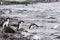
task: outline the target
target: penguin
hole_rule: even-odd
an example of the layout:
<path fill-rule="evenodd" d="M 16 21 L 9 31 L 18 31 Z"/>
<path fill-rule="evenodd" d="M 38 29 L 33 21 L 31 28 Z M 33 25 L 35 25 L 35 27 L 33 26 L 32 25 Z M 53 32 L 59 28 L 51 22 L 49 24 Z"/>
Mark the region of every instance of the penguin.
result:
<path fill-rule="evenodd" d="M 12 25 L 14 30 L 20 31 L 18 30 L 23 29 L 21 25 L 25 22 L 21 20 L 17 23 L 19 24 L 14 24 Z M 15 28 L 17 29 L 14 29 Z"/>
<path fill-rule="evenodd" d="M 15 33 L 15 31 L 9 26 L 9 22 L 10 20 L 9 19 L 11 18 L 6 18 L 6 19 L 3 24 L 2 31 L 4 33 Z"/>
<path fill-rule="evenodd" d="M 19 21 L 18 24 L 18 29 L 22 28 L 21 25 L 25 22 L 23 21 Z"/>
<path fill-rule="evenodd" d="M 52 15 L 45 17 L 48 19 L 54 19 L 56 18 Z"/>
<path fill-rule="evenodd" d="M 36 27 L 40 27 L 34 23 L 32 23 L 29 27 L 29 29 L 34 29 Z"/>
<path fill-rule="evenodd" d="M 50 29 L 56 29 L 60 27 L 58 23 L 57 25 L 56 25 L 52 28 Z"/>
<path fill-rule="evenodd" d="M 2 26 L 4 27 L 2 28 L 8 27 L 9 23 L 9 18 L 6 18 L 6 21 L 5 19 Z"/>
<path fill-rule="evenodd" d="M 1 5 L 3 4 L 2 0 L 1 3 L 0 1 Z"/>

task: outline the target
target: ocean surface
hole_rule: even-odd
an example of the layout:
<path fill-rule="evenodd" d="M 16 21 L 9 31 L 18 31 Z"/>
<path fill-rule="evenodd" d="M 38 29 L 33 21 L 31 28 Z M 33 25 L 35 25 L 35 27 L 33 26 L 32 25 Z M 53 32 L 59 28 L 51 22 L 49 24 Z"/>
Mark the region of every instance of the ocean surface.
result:
<path fill-rule="evenodd" d="M 22 5 L 20 4 L 20 5 L 0 5 L 0 18 L 7 18 L 7 17 L 11 18 L 10 21 L 9 25 L 16 24 L 18 23 L 18 21 L 23 20 L 24 21 L 24 24 L 22 25 L 22 28 L 23 28 L 29 32 L 21 32 L 21 34 L 13 34 L 14 37 L 16 38 L 12 40 L 27 40 L 28 39 L 28 40 L 60 40 L 60 37 L 59 38 L 56 37 L 60 36 L 60 25 L 59 24 L 60 24 L 60 2 L 52 2 L 52 3 L 35 3 L 35 4 L 28 4 L 28 6 Z M 38 28 L 32 30 L 29 29 L 29 27 L 31 23 L 34 23 L 37 24 L 39 26 Z M 10 40 L 9 36 L 6 40 Z M 54 29 L 54 27 L 57 27 Z M 23 37 L 21 38 L 21 36 Z M 41 26 L 42 26 L 42 27 Z M 1 29 L 1 28 L 0 28 Z M 35 34 L 34 34 L 35 33 Z M 22 35 L 21 34 L 22 34 Z M 24 35 L 24 36 L 23 36 Z M 32 36 L 31 35 L 32 35 Z M 13 37 L 12 37 L 13 38 Z M 1 39 L 2 39 L 2 38 Z"/>

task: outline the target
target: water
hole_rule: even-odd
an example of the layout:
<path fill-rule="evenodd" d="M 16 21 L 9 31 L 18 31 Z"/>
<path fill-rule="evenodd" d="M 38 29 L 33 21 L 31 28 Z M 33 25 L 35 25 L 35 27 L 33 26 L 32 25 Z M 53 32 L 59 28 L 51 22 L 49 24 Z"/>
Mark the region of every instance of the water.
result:
<path fill-rule="evenodd" d="M 12 25 L 12 24 L 17 24 L 19 20 L 22 20 L 26 22 L 24 24 L 23 27 L 24 29 L 28 31 L 28 33 L 24 32 L 20 33 L 22 34 L 25 35 L 24 37 L 26 37 L 32 35 L 32 33 L 38 33 L 35 35 L 33 34 L 33 36 L 32 37 L 29 37 L 32 40 L 36 38 L 36 40 L 38 39 L 41 39 L 41 38 L 45 37 L 45 36 L 50 37 L 51 39 L 56 40 L 56 39 L 53 38 L 56 37 L 53 35 L 51 36 L 52 33 L 58 32 L 57 34 L 59 34 L 60 31 L 59 28 L 56 30 L 55 29 L 50 29 L 57 25 L 60 24 L 60 9 L 59 8 L 60 7 L 59 5 L 60 4 L 60 2 L 57 3 L 36 3 L 36 4 L 33 4 L 33 7 L 32 4 L 30 4 L 28 6 L 25 6 L 25 5 L 17 5 L 17 6 L 16 5 L 8 5 L 6 6 L 6 5 L 2 5 L 0 6 L 0 10 L 1 10 L 6 13 L 0 15 L 2 17 L 4 16 L 4 17 L 9 17 L 12 18 L 10 21 L 10 25 Z M 29 28 L 29 26 L 31 23 L 34 23 L 37 24 L 39 27 L 37 29 L 30 30 L 28 29 Z M 2 10 L 2 9 L 6 9 L 6 8 L 12 10 L 12 12 L 10 14 L 8 10 Z M 39 5 L 38 7 L 37 5 Z M 43 27 L 41 27 L 42 25 Z M 42 40 L 44 40 L 44 39 L 42 39 Z M 49 17 L 51 17 L 49 18 Z M 14 19 L 12 20 L 12 19 Z M 47 39 L 47 40 L 49 40 Z M 41 5 L 42 4 L 42 5 Z M 4 7 L 5 6 L 5 7 Z M 52 18 L 53 17 L 53 18 Z M 34 37 L 35 36 L 35 37 Z M 32 38 L 32 39 L 31 38 Z M 58 40 L 58 39 L 57 40 Z"/>

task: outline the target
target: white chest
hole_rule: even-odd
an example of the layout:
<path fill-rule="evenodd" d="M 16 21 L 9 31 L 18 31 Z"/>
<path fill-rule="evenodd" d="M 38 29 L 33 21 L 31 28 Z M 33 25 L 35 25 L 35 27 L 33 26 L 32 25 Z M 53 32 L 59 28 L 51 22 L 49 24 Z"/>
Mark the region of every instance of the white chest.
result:
<path fill-rule="evenodd" d="M 31 26 L 30 30 L 31 29 L 35 29 L 37 27 L 35 26 Z"/>
<path fill-rule="evenodd" d="M 2 25 L 4 25 L 8 26 L 9 22 L 6 22 Z"/>
<path fill-rule="evenodd" d="M 9 24 L 9 22 L 4 22 L 7 24 Z"/>
<path fill-rule="evenodd" d="M 22 24 L 23 23 L 19 24 L 19 29 L 22 28 Z"/>

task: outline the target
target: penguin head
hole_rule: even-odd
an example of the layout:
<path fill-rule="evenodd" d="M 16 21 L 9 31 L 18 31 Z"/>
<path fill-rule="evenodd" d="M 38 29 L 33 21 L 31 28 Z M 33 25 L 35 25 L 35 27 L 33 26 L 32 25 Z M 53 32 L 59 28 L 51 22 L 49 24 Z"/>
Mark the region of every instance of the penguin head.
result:
<path fill-rule="evenodd" d="M 10 19 L 11 18 L 6 18 L 6 21 L 9 21 Z"/>
<path fill-rule="evenodd" d="M 18 26 L 19 26 L 25 22 L 21 20 L 18 22 Z"/>
<path fill-rule="evenodd" d="M 16 28 L 18 28 L 25 22 L 21 20 L 18 22 L 18 27 Z"/>
<path fill-rule="evenodd" d="M 25 22 L 21 20 L 17 23 L 20 24 Z"/>

